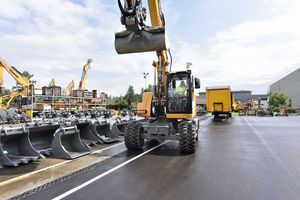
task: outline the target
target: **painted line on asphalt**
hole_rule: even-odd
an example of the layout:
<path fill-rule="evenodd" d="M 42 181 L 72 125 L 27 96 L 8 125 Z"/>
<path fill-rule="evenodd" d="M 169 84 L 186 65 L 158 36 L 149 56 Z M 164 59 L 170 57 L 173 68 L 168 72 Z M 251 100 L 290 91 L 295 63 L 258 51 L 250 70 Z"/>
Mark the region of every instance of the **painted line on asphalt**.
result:
<path fill-rule="evenodd" d="M 22 180 L 31 176 L 32 175 L 48 170 L 54 168 L 68 163 L 73 161 L 75 160 L 68 160 L 60 163 L 49 166 L 45 168 L 40 169 L 36 171 L 30 172 L 26 174 L 20 176 L 7 180 L 0 183 L 0 187 L 4 186 L 5 185 L 10 184 L 14 182 Z M 122 142 L 102 149 L 94 151 L 90 154 L 94 154 L 99 153 L 112 148 L 122 144 L 124 144 L 124 142 Z"/>
<path fill-rule="evenodd" d="M 266 141 L 262 136 L 261 134 L 253 125 L 247 118 L 248 117 L 243 117 L 243 118 L 246 123 L 252 130 L 257 136 L 265 147 L 266 147 L 267 151 L 270 153 L 274 160 L 276 160 L 287 173 L 288 171 L 288 169 L 287 169 L 282 161 L 274 152 Z"/>
<path fill-rule="evenodd" d="M 209 122 L 212 118 L 213 117 L 209 117 L 203 121 L 198 124 L 201 126 L 206 125 L 208 121 Z"/>
<path fill-rule="evenodd" d="M 68 160 L 54 165 L 52 165 L 48 167 L 40 169 L 36 171 L 31 172 L 17 177 L 4 181 L 0 183 L 0 187 L 1 187 L 8 184 L 18 181 L 19 181 L 28 177 L 34 174 L 41 173 L 39 172 L 45 171 L 49 169 L 54 168 L 67 163 L 71 162 L 73 160 Z"/>
<path fill-rule="evenodd" d="M 76 187 L 52 199 L 53 200 L 60 200 L 68 196 L 85 187 L 96 181 L 113 172 L 128 164 L 145 155 L 154 150 L 167 143 L 169 141 L 166 141 L 162 143 L 140 154 L 119 165 L 103 173 Z"/>
<path fill-rule="evenodd" d="M 124 144 L 124 142 L 122 142 L 117 144 L 116 144 L 102 149 L 91 152 L 93 153 L 90 154 L 94 154 L 105 151 L 106 150 L 110 149 L 117 146 Z"/>

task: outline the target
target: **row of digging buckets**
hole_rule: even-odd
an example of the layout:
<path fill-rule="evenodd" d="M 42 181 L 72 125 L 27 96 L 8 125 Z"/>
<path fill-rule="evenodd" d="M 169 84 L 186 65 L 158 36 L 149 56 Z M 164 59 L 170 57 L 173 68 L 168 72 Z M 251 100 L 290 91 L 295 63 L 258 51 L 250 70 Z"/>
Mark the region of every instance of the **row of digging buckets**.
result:
<path fill-rule="evenodd" d="M 18 166 L 21 164 L 25 164 L 36 161 L 41 157 L 53 155 L 56 157 L 66 159 L 73 159 L 90 153 L 89 146 L 96 144 L 110 143 L 120 141 L 119 135 L 123 134 L 114 122 L 112 128 L 110 128 L 110 124 L 105 121 L 94 120 L 90 121 L 84 120 L 82 121 L 77 121 L 76 126 L 63 127 L 57 122 L 48 122 L 28 124 L 24 127 L 2 127 L 0 130 L 0 165 L 9 166 Z"/>

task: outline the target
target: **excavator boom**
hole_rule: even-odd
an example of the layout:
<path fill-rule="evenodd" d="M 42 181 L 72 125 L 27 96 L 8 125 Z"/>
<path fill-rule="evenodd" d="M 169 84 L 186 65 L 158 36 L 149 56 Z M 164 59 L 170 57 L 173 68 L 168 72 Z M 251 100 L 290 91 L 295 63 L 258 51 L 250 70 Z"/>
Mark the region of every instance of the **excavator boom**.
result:
<path fill-rule="evenodd" d="M 88 71 L 91 67 L 90 65 L 92 61 L 92 59 L 88 59 L 87 63 L 83 66 L 83 69 L 81 79 L 79 85 L 78 90 L 85 90 L 86 86 L 87 77 Z"/>
<path fill-rule="evenodd" d="M 126 30 L 115 34 L 115 48 L 118 54 L 135 53 L 153 51 L 162 51 L 167 49 L 167 42 L 165 30 L 164 23 L 163 15 L 160 9 L 160 5 L 158 0 L 148 0 L 149 9 L 151 18 L 152 26 L 150 27 L 145 25 L 146 17 L 146 10 L 143 6 L 141 0 L 125 0 L 123 4 L 118 0 L 118 4 L 122 15 L 121 18 L 121 22 L 126 28 Z"/>
<path fill-rule="evenodd" d="M 17 91 L 14 91 L 8 94 L 1 95 L 0 98 L 0 107 L 4 108 L 8 108 L 11 102 L 15 97 L 20 96 L 24 96 L 28 94 L 30 89 L 30 81 L 24 76 L 23 76 L 21 72 L 20 72 L 14 67 L 10 65 L 2 58 L 0 58 L 0 69 L 1 67 L 0 76 L 1 80 L 0 81 L 3 88 L 3 69 L 4 69 L 16 80 L 17 84 L 21 86 L 21 89 Z M 3 106 L 3 100 L 6 100 L 4 99 L 8 99 L 6 103 Z"/>

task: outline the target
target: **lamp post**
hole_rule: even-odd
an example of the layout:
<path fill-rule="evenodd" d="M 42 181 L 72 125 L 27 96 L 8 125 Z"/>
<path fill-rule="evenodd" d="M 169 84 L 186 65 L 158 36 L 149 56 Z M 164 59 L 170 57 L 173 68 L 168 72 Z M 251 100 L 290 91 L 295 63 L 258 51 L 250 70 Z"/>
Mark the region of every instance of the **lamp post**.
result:
<path fill-rule="evenodd" d="M 145 85 L 144 90 L 146 90 L 147 84 L 147 77 L 149 74 L 150 73 L 145 73 L 144 71 L 143 76 L 144 80 L 145 78 Z"/>

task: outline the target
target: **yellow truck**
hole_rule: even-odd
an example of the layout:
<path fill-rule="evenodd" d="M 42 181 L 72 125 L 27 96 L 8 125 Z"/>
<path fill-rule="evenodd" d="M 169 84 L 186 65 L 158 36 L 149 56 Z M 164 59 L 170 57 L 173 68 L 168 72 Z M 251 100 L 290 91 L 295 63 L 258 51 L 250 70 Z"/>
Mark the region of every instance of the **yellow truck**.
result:
<path fill-rule="evenodd" d="M 211 112 L 215 119 L 222 118 L 229 119 L 232 115 L 233 107 L 232 109 L 233 101 L 233 96 L 231 90 L 229 86 L 220 86 L 216 87 L 207 87 L 206 90 L 206 107 L 208 112 Z"/>

